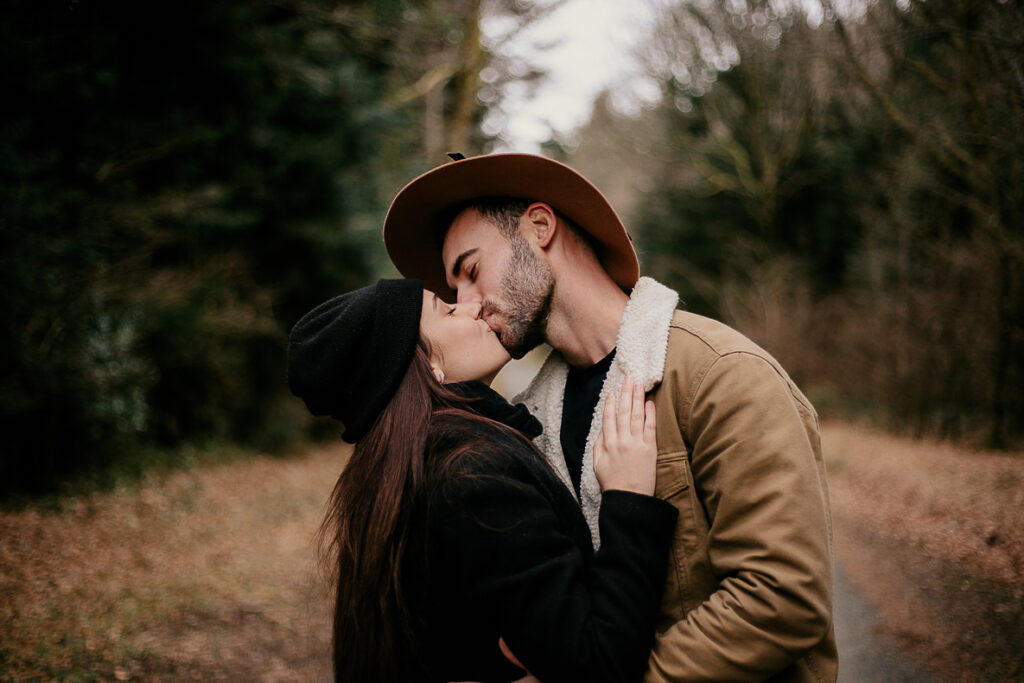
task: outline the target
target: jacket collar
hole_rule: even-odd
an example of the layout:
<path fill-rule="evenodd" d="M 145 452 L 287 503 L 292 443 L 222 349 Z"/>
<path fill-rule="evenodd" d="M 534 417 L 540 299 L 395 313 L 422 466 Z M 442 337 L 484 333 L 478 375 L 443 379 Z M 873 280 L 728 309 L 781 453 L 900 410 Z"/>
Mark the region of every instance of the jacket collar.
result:
<path fill-rule="evenodd" d="M 593 470 L 593 445 L 601 431 L 605 398 L 610 391 L 618 392 L 626 376 L 631 376 L 649 391 L 659 384 L 663 377 L 671 321 L 678 302 L 678 294 L 650 278 L 641 277 L 632 291 L 618 330 L 616 354 L 603 383 L 601 395 L 595 409 L 585 447 L 579 501 L 591 531 L 595 546 L 599 548 L 598 517 L 600 502 L 600 488 Z M 571 491 L 573 487 L 561 448 L 559 432 L 561 424 L 564 392 L 569 366 L 560 352 L 553 350 L 527 389 L 513 400 L 524 402 L 527 409 L 539 418 L 546 429 L 534 442 Z"/>
<path fill-rule="evenodd" d="M 453 392 L 466 398 L 472 399 L 466 407 L 483 416 L 499 422 L 520 432 L 530 439 L 534 439 L 542 433 L 543 429 L 539 420 L 531 414 L 524 404 L 520 403 L 513 405 L 482 381 L 475 380 L 450 384 L 446 387 Z"/>

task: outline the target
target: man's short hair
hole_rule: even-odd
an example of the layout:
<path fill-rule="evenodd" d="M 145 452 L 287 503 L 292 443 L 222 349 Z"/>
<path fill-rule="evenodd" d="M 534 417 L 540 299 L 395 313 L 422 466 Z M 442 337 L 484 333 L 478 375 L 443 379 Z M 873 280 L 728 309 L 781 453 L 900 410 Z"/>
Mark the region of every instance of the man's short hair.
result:
<path fill-rule="evenodd" d="M 518 233 L 519 221 L 528 208 L 535 201 L 509 197 L 490 196 L 475 199 L 461 206 L 456 214 L 466 209 L 472 208 L 501 232 L 506 239 L 510 239 Z M 597 246 L 596 241 L 570 219 L 556 211 L 558 217 L 576 239 L 588 246 L 592 250 L 596 250 Z"/>
<path fill-rule="evenodd" d="M 518 231 L 519 221 L 532 202 L 522 199 L 507 197 L 485 197 L 472 200 L 461 209 L 471 208 L 478 212 L 481 216 L 496 226 L 507 239 L 511 239 Z"/>
<path fill-rule="evenodd" d="M 485 219 L 499 230 L 506 240 L 510 240 L 518 235 L 519 221 L 528 208 L 534 201 L 510 197 L 490 196 L 474 199 L 455 208 L 446 224 L 450 225 L 456 216 L 466 209 L 474 209 Z M 596 254 L 600 247 L 595 238 L 581 228 L 570 219 L 556 211 L 556 215 L 568 229 L 568 235 Z M 442 246 L 444 239 L 444 232 L 438 235 L 438 244 Z"/>

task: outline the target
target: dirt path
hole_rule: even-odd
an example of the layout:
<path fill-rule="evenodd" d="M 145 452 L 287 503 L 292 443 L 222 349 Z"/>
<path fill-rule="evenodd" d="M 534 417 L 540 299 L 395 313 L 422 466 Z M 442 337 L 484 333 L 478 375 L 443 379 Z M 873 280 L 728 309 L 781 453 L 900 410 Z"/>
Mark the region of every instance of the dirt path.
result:
<path fill-rule="evenodd" d="M 836 576 L 834 612 L 837 641 L 841 658 L 838 683 L 934 683 L 934 677 L 912 661 L 886 629 L 883 619 L 861 590 L 852 583 L 840 566 Z"/>
<path fill-rule="evenodd" d="M 0 680 L 111 680 L 324 681 L 328 668 L 330 599 L 314 567 L 312 539 L 330 491 L 347 451 L 329 447 L 301 458 L 283 459 L 261 458 L 179 473 L 138 490 L 114 492 L 66 502 L 64 509 L 0 513 Z"/>
<path fill-rule="evenodd" d="M 0 680 L 173 680 L 322 681 L 327 679 L 330 607 L 328 594 L 314 567 L 312 541 L 326 499 L 348 451 L 328 448 L 293 459 L 261 458 L 179 473 L 136 489 L 65 501 L 58 510 L 36 509 L 0 514 Z M 838 424 L 825 427 L 835 518 L 837 557 L 841 565 L 837 610 L 844 683 L 954 681 L 1015 681 L 1024 679 L 1021 652 L 1024 540 L 1024 456 L 965 453 L 940 445 L 911 442 Z"/>
<path fill-rule="evenodd" d="M 850 630 L 869 634 L 878 644 L 874 654 L 859 652 L 864 640 L 844 645 L 841 668 L 857 667 L 856 657 L 877 657 L 894 664 L 890 677 L 859 679 L 893 681 L 1024 681 L 1024 518 L 1024 454 L 968 452 L 949 445 L 903 439 L 843 424 L 828 424 L 822 431 L 831 487 L 837 561 L 842 571 L 839 587 L 848 584 L 850 610 L 863 624 Z"/>

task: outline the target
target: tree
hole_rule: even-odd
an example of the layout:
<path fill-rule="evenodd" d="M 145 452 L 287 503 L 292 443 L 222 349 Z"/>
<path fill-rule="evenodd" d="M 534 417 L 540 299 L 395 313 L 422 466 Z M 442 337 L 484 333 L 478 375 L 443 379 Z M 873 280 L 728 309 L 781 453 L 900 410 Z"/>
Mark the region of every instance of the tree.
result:
<path fill-rule="evenodd" d="M 1024 249 L 1021 226 L 1024 162 L 1022 134 L 1024 16 L 1009 3 L 959 0 L 821 4 L 737 0 L 665 2 L 643 50 L 648 75 L 662 86 L 661 108 L 643 115 L 666 133 L 651 155 L 661 182 L 647 194 L 637 221 L 641 242 L 650 254 L 648 270 L 677 286 L 690 309 L 723 317 L 778 354 L 795 376 L 849 405 L 865 406 L 899 426 L 955 437 L 979 438 L 996 447 L 1021 436 L 1024 402 L 1012 388 L 1024 381 Z"/>
<path fill-rule="evenodd" d="M 399 102 L 394 95 L 407 81 L 408 37 L 419 29 L 405 21 L 406 3 L 399 2 L 139 3 L 85 0 L 71 4 L 14 2 L 0 31 L 5 62 L 19 65 L 0 76 L 8 101 L 0 137 L 2 310 L 11 332 L 3 338 L 0 418 L 7 440 L 0 462 L 0 493 L 47 490 L 66 477 L 140 459 L 147 450 L 227 440 L 277 449 L 296 437 L 304 424 L 283 380 L 287 330 L 301 314 L 330 295 L 369 283 L 379 256 L 379 223 L 397 178 L 427 166 L 420 137 L 422 115 L 415 102 Z M 436 2 L 443 21 L 458 23 L 461 4 Z"/>
<path fill-rule="evenodd" d="M 1024 231 L 1020 218 L 1024 213 L 1024 71 L 1024 15 L 1011 3 L 966 0 L 918 1 L 874 4 L 862 17 L 843 18 L 828 1 L 823 3 L 841 48 L 834 67 L 867 98 L 886 121 L 892 141 L 887 164 L 869 178 L 877 201 L 865 203 L 865 224 L 872 227 L 871 243 L 890 247 L 876 248 L 868 256 L 882 262 L 873 267 L 872 284 L 903 303 L 889 314 L 900 321 L 907 335 L 928 334 L 919 344 L 932 350 L 904 377 L 915 398 L 914 419 L 920 427 L 935 426 L 946 435 L 957 436 L 981 420 L 986 424 L 988 444 L 1003 447 L 1012 433 L 1020 435 L 1024 405 L 1016 388 L 1024 379 Z"/>
<path fill-rule="evenodd" d="M 781 319 L 771 321 L 774 298 L 804 303 L 809 295 L 823 295 L 842 287 L 850 247 L 857 242 L 860 228 L 847 211 L 847 197 L 836 191 L 852 154 L 864 156 L 874 153 L 871 137 L 854 134 L 836 106 L 837 89 L 827 61 L 827 37 L 809 25 L 800 9 L 773 2 L 675 3 L 667 5 L 642 53 L 648 74 L 662 85 L 662 107 L 653 115 L 666 133 L 654 156 L 661 156 L 660 187 L 653 191 L 638 225 L 641 239 L 652 255 L 650 269 L 679 288 L 690 310 L 725 317 L 771 346 L 782 349 L 792 342 Z M 836 134 L 846 136 L 845 146 L 832 143 Z"/>

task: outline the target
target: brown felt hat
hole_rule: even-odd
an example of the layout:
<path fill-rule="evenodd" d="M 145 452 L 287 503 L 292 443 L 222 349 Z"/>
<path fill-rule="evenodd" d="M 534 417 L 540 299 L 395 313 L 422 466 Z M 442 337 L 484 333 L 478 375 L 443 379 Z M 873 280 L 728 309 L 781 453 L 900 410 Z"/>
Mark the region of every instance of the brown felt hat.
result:
<path fill-rule="evenodd" d="M 502 153 L 460 159 L 438 167 L 414 179 L 399 192 L 391 204 L 384 222 L 383 237 L 390 258 L 401 274 L 423 280 L 425 287 L 454 301 L 454 292 L 447 286 L 441 253 L 443 238 L 456 209 L 473 200 L 488 197 L 507 197 L 547 203 L 559 214 L 567 218 L 593 238 L 598 258 L 612 279 L 625 291 L 631 291 L 639 277 L 639 264 L 630 239 L 618 215 L 603 194 L 582 175 L 562 163 L 537 155 L 514 153 Z"/>

